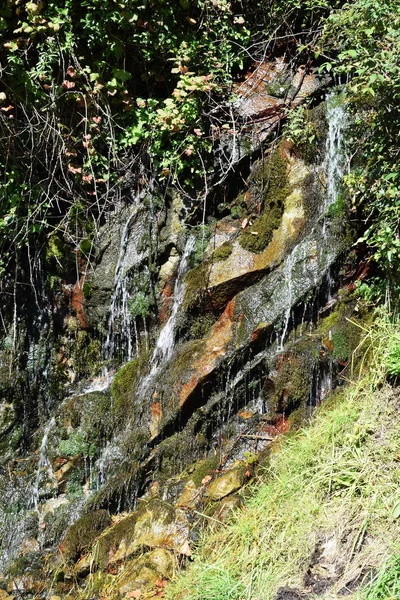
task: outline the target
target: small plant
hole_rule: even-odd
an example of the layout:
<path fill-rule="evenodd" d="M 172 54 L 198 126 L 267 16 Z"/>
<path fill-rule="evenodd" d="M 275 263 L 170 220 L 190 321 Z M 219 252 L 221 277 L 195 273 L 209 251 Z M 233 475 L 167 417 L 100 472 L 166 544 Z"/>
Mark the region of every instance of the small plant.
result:
<path fill-rule="evenodd" d="M 86 433 L 78 429 L 71 434 L 68 439 L 59 441 L 59 452 L 61 456 L 65 456 L 74 457 L 79 456 L 92 457 L 96 454 L 97 448 L 95 444 L 87 439 Z"/>

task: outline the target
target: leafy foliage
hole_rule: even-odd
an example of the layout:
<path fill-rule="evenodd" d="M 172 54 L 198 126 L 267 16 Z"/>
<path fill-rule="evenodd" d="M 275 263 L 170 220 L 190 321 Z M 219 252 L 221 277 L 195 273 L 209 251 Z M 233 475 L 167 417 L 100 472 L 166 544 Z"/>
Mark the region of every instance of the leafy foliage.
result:
<path fill-rule="evenodd" d="M 318 52 L 330 59 L 322 66 L 328 71 L 332 70 L 338 75 L 349 79 L 347 90 L 349 104 L 354 114 L 354 128 L 352 142 L 356 168 L 347 178 L 347 187 L 352 198 L 354 208 L 360 210 L 367 229 L 361 240 L 367 242 L 373 250 L 375 258 L 388 280 L 390 294 L 398 300 L 399 290 L 397 274 L 400 264 L 399 212 L 400 206 L 400 169 L 398 133 L 400 126 L 400 70 L 398 60 L 400 49 L 400 3 L 396 0 L 382 3 L 375 0 L 358 0 L 345 4 L 341 10 L 333 12 L 327 19 Z"/>

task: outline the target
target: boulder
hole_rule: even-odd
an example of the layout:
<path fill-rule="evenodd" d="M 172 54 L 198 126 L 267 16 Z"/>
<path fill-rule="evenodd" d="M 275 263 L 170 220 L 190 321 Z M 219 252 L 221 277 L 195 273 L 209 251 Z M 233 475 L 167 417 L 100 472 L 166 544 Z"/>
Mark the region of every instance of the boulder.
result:
<path fill-rule="evenodd" d="M 173 550 L 179 553 L 188 541 L 189 533 L 189 525 L 184 511 L 174 507 L 158 498 L 153 498 L 147 502 L 144 502 L 140 509 L 122 519 L 98 538 L 96 553 L 97 560 L 100 568 L 105 569 L 108 564 L 116 563 L 138 554 L 145 548 L 163 548 Z"/>
<path fill-rule="evenodd" d="M 206 492 L 207 498 L 213 501 L 217 501 L 237 491 L 244 485 L 247 480 L 245 472 L 246 470 L 244 463 L 240 463 L 233 468 L 218 477 L 211 482 Z"/>
<path fill-rule="evenodd" d="M 175 560 L 171 553 L 162 548 L 158 548 L 128 563 L 120 574 L 119 578 L 118 593 L 122 596 L 136 590 L 143 592 L 155 586 L 158 581 L 171 578 L 174 570 Z"/>

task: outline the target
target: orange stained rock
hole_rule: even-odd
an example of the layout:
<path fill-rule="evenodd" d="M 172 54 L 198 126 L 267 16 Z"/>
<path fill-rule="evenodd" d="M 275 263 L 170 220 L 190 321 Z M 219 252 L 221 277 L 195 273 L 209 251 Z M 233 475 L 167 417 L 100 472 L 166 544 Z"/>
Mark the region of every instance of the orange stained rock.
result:
<path fill-rule="evenodd" d="M 223 313 L 218 321 L 212 329 L 208 338 L 204 340 L 204 344 L 202 353 L 194 362 L 192 366 L 193 373 L 188 381 L 182 385 L 179 391 L 179 399 L 181 407 L 185 403 L 192 392 L 216 366 L 218 358 L 224 355 L 229 344 L 232 340 L 233 335 L 234 313 L 234 298 L 227 305 Z"/>
<path fill-rule="evenodd" d="M 85 277 L 83 274 L 80 279 L 74 286 L 71 293 L 71 306 L 75 311 L 81 327 L 83 329 L 87 328 L 87 324 L 86 317 L 84 311 L 84 301 L 83 286 L 85 281 Z"/>
<path fill-rule="evenodd" d="M 162 290 L 161 295 L 161 304 L 159 316 L 161 324 L 166 323 L 171 313 L 172 297 L 174 289 L 174 285 L 171 276 L 167 281 Z"/>
<path fill-rule="evenodd" d="M 159 428 L 161 420 L 162 414 L 162 406 L 160 401 L 154 401 L 151 406 L 151 414 L 150 431 L 151 439 L 156 436 L 159 432 Z"/>

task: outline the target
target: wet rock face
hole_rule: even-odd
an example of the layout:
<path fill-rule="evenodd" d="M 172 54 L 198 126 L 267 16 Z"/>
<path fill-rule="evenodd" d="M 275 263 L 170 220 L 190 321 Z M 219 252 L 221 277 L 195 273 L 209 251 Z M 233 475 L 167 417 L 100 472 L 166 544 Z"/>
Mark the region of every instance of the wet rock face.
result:
<path fill-rule="evenodd" d="M 95 248 L 94 264 L 87 274 L 85 280 L 86 286 L 85 313 L 91 326 L 104 326 L 115 284 L 115 273 L 119 259 L 122 258 L 121 268 L 124 273 L 139 268 L 147 258 L 147 250 L 145 240 L 148 230 L 148 213 L 142 204 L 134 204 L 126 207 L 104 225 L 99 235 Z M 124 235 L 126 235 L 126 243 L 121 249 L 121 242 Z"/>
<path fill-rule="evenodd" d="M 57 410 L 42 406 L 43 427 L 38 430 L 33 454 L 9 456 L 18 445 L 18 406 L 11 392 L 7 361 L 0 358 L 0 440 L 4 447 L 4 469 L 0 469 L 1 515 L 8 515 L 0 534 L 7 540 L 7 527 L 16 529 L 5 563 L 12 565 L 22 546 L 39 557 L 61 545 L 65 590 L 77 579 L 86 585 L 94 574 L 98 590 L 107 590 L 110 578 L 119 598 L 152 588 L 160 589 L 175 567 L 176 557 L 189 556 L 197 531 L 192 528 L 197 512 L 221 521 L 240 505 L 240 491 L 253 474 L 252 466 L 260 452 L 267 452 L 276 436 L 298 426 L 335 383 L 336 366 L 345 367 L 354 344 L 344 335 L 343 324 L 350 313 L 339 308 L 345 301 L 334 296 L 333 276 L 346 244 L 338 218 L 328 214 L 324 196 L 324 165 L 307 163 L 289 143 L 270 148 L 254 162 L 238 196 L 224 203 L 211 202 L 204 217 L 186 207 L 181 195 L 169 193 L 166 203 L 151 211 L 143 200 L 120 208 L 100 232 L 86 276 L 70 289 L 72 308 L 64 313 L 56 366 L 62 400 Z M 235 109 L 254 136 L 262 136 L 277 124 L 288 99 L 295 103 L 321 85 L 313 73 L 291 73 L 283 61 L 259 65 L 244 83 Z M 45 333 L 30 351 L 31 365 L 41 364 L 44 373 L 51 347 Z M 108 375 L 86 384 L 79 380 L 107 368 Z M 192 248 L 183 254 L 188 231 L 195 236 Z M 187 261 L 187 275 L 180 271 L 183 255 Z M 320 307 L 324 307 L 323 320 L 317 325 Z M 124 366 L 115 374 L 110 371 L 124 361 Z"/>

